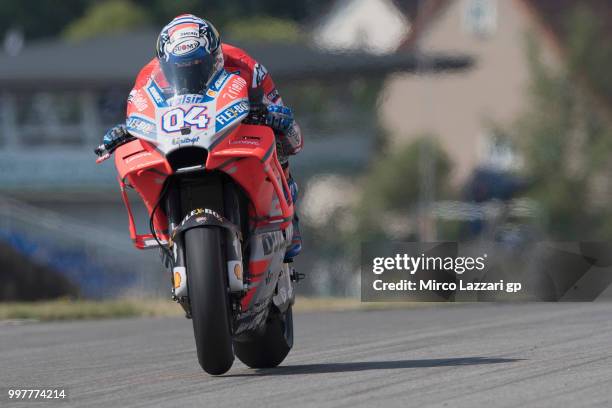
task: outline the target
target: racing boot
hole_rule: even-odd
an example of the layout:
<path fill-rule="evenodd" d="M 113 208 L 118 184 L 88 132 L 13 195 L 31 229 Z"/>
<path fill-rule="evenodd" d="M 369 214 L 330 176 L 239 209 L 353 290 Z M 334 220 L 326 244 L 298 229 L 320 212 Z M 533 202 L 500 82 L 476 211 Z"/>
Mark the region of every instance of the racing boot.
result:
<path fill-rule="evenodd" d="M 298 187 L 296 183 L 292 177 L 289 177 L 287 181 L 289 188 L 294 207 L 294 214 L 292 223 L 293 225 L 293 232 L 292 241 L 286 251 L 284 258 L 284 262 L 291 262 L 295 256 L 296 256 L 301 252 L 302 246 L 302 240 L 300 231 L 299 226 L 299 219 L 295 211 L 298 195 Z"/>

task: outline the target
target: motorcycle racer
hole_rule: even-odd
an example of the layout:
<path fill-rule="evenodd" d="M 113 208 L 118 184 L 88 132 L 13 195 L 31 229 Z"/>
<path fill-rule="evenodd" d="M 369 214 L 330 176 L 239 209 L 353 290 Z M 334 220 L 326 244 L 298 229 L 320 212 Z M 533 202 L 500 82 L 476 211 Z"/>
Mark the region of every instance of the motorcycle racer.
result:
<path fill-rule="evenodd" d="M 249 85 L 249 95 L 252 100 L 265 106 L 267 111 L 264 123 L 274 129 L 277 136 L 277 151 L 279 160 L 285 172 L 293 202 L 297 200 L 298 188 L 289 171 L 288 156 L 297 154 L 303 147 L 303 138 L 299 127 L 294 119 L 292 110 L 284 105 L 281 97 L 270 75 L 264 66 L 259 63 L 240 48 L 221 42 L 219 33 L 210 22 L 190 14 L 184 14 L 176 17 L 161 30 L 157 41 L 156 56 L 142 68 L 136 79 L 134 87 L 128 98 L 128 111 L 139 103 L 137 91 L 151 81 L 162 92 L 179 96 L 189 94 L 204 94 L 210 84 L 224 72 L 234 73 L 242 77 Z M 132 139 L 124 123 L 110 129 L 104 136 L 102 146 L 95 151 L 100 156 L 108 156 L 121 144 Z M 294 235 L 285 255 L 285 260 L 291 260 L 300 253 L 302 244 L 298 217 L 294 214 L 293 223 Z"/>

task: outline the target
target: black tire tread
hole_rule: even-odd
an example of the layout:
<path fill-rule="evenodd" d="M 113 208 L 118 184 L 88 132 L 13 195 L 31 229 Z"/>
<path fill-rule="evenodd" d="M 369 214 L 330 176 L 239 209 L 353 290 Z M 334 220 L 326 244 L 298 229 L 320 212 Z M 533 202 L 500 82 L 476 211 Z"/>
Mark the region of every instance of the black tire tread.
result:
<path fill-rule="evenodd" d="M 192 319 L 198 359 L 203 370 L 212 375 L 219 375 L 228 371 L 232 365 L 234 358 L 228 314 L 228 300 L 224 261 L 222 243 L 222 231 L 217 228 L 195 228 L 185 232 L 185 243 L 187 270 L 188 287 Z"/>

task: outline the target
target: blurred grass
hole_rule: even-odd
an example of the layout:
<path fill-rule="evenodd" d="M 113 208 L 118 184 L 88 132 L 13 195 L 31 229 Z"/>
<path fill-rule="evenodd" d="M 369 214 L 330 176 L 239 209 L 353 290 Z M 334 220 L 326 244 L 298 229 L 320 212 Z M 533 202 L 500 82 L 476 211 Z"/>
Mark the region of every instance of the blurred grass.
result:
<path fill-rule="evenodd" d="M 33 302 L 12 302 L 0 303 L 0 320 L 26 320 L 47 321 L 93 319 L 123 318 L 132 317 L 151 317 L 182 316 L 183 312 L 179 305 L 169 300 L 151 299 L 118 300 L 106 301 L 70 300 L 62 299 L 60 300 Z M 353 298 L 313 298 L 297 297 L 294 308 L 295 312 L 366 310 L 377 310 L 381 309 L 414 307 L 419 303 L 363 303 Z"/>
<path fill-rule="evenodd" d="M 43 321 L 89 319 L 118 318 L 140 316 L 167 316 L 180 314 L 180 307 L 175 306 L 176 311 L 172 311 L 173 305 L 170 301 L 154 300 L 115 300 L 111 301 L 63 300 L 54 300 L 52 301 L 30 302 L 16 302 L 0 303 L 0 320 L 15 319 L 31 319 Z"/>

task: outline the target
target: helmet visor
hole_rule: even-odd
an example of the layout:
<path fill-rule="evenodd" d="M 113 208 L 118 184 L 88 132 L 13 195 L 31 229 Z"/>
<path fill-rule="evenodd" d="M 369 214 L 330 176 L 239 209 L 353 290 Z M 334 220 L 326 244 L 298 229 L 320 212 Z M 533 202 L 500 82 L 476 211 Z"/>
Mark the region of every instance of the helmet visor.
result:
<path fill-rule="evenodd" d="M 218 69 L 215 54 L 209 54 L 203 57 L 186 61 L 168 62 L 162 62 L 161 67 L 174 95 L 194 94 L 203 93 L 206 89 L 211 79 L 215 74 Z"/>

